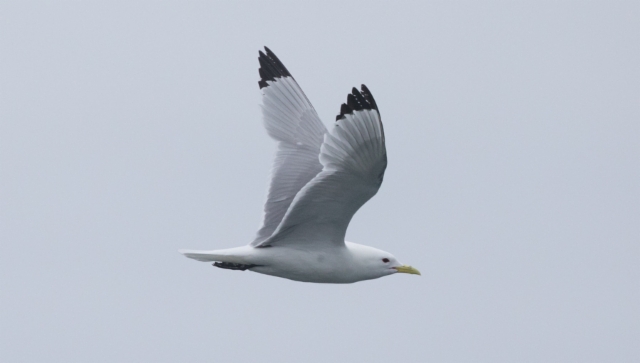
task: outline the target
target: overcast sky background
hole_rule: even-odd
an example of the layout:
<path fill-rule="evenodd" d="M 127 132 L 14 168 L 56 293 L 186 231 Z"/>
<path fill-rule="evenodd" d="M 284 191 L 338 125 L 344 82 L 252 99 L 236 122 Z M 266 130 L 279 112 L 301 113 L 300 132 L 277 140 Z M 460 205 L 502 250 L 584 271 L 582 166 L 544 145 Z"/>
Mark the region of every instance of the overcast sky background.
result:
<path fill-rule="evenodd" d="M 393 2 L 368 1 L 327 3 L 259 2 L 0 2 L 0 362 L 636 362 L 640 361 L 640 11 L 639 2 Z M 178 248 L 217 249 L 249 244 L 259 225 L 275 145 L 261 125 L 257 51 L 267 44 L 290 70 L 329 127 L 351 87 L 365 83 L 378 101 L 386 131 L 389 166 L 380 192 L 357 213 L 346 235 L 349 240 L 378 247 L 421 270 L 422 276 L 399 275 L 348 285 L 306 284 L 253 273 L 222 270 L 181 256 Z"/>

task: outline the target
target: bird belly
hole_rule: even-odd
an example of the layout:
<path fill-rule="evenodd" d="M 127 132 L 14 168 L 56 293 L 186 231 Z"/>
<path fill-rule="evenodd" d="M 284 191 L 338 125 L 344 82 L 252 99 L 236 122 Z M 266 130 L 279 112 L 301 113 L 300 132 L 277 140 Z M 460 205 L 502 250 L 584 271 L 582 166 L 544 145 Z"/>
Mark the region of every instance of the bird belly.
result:
<path fill-rule="evenodd" d="M 352 270 L 353 266 L 346 255 L 342 251 L 302 250 L 278 247 L 268 249 L 260 260 L 254 263 L 259 266 L 250 268 L 251 271 L 273 276 L 285 278 L 296 281 L 319 283 L 351 283 L 362 280 L 355 271 Z"/>

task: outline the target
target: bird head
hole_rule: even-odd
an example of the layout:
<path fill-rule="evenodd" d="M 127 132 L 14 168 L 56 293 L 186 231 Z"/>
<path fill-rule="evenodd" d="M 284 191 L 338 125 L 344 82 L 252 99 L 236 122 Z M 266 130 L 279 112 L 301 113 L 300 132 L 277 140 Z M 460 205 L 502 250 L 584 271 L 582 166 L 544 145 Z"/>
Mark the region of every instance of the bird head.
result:
<path fill-rule="evenodd" d="M 417 269 L 411 266 L 400 263 L 393 255 L 388 252 L 371 247 L 352 243 L 348 243 L 347 245 L 354 255 L 363 272 L 366 272 L 368 276 L 372 276 L 368 278 L 376 278 L 398 273 L 421 275 Z"/>

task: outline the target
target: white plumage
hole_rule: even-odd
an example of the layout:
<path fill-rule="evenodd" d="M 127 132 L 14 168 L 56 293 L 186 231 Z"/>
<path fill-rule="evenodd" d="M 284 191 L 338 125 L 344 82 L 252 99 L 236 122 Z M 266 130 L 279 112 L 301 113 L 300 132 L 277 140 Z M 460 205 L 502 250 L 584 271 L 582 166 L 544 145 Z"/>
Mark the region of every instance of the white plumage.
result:
<path fill-rule="evenodd" d="M 297 83 L 275 54 L 265 47 L 266 53 L 260 52 L 260 87 L 263 92 L 263 118 L 268 134 L 279 143 L 272 173 L 272 179 L 264 209 L 264 221 L 254 241 L 247 246 L 221 250 L 207 251 L 180 250 L 185 256 L 201 261 L 213 262 L 216 267 L 238 270 L 247 270 L 299 281 L 327 283 L 349 283 L 376 278 L 399 272 L 420 274 L 415 268 L 400 264 L 392 254 L 367 246 L 344 241 L 349 222 L 358 209 L 376 194 L 382 182 L 387 163 L 384 131 L 376 103 L 364 84 L 359 92 L 355 87 L 342 107 L 334 128 L 329 133 Z"/>

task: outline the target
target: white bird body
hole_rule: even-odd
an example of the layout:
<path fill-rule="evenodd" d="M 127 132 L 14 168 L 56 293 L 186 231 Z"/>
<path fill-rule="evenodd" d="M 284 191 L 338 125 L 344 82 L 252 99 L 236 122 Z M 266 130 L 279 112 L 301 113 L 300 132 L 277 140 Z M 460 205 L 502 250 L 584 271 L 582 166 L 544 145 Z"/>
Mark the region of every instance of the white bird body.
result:
<path fill-rule="evenodd" d="M 257 265 L 249 270 L 256 272 L 303 282 L 328 283 L 350 283 L 377 278 L 399 272 L 393 268 L 369 269 L 365 267 L 370 263 L 378 263 L 380 255 L 390 255 L 372 247 L 346 241 L 343 246 L 332 248 L 313 247 L 287 246 L 275 248 L 254 248 L 250 246 L 245 246 L 228 249 L 211 251 L 182 251 L 185 256 L 204 262 L 221 261 L 244 265 Z"/>
<path fill-rule="evenodd" d="M 207 251 L 180 250 L 186 256 L 200 261 L 213 262 L 216 267 L 235 270 L 247 270 L 297 281 L 324 283 L 350 283 L 377 278 L 399 272 L 420 274 L 415 268 L 400 264 L 390 253 L 367 246 L 344 241 L 349 222 L 360 207 L 376 194 L 382 182 L 387 163 L 384 131 L 376 103 L 367 87 L 363 85 L 361 91 L 353 88 L 341 110 L 333 130 L 328 132 L 315 110 L 287 69 L 271 51 L 265 47 L 266 53 L 260 52 L 260 87 L 263 92 L 263 118 L 268 134 L 279 143 L 272 174 L 272 179 L 265 208 L 264 222 L 254 241 L 247 246 L 221 250 Z"/>

